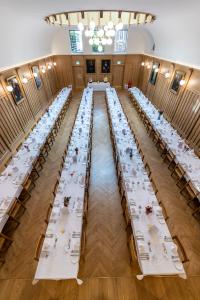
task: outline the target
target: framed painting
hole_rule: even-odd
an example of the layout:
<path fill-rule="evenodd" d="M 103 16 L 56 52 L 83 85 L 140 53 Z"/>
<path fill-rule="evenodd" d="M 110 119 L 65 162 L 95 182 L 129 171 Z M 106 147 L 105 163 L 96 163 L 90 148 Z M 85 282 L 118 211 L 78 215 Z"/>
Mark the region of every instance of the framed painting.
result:
<path fill-rule="evenodd" d="M 110 73 L 110 69 L 111 61 L 109 60 L 102 60 L 101 63 L 101 72 L 104 73 Z"/>
<path fill-rule="evenodd" d="M 156 72 L 156 69 L 159 68 L 160 64 L 161 63 L 153 63 L 153 65 L 150 76 L 149 81 L 152 85 L 155 85 L 156 83 L 158 72 Z"/>
<path fill-rule="evenodd" d="M 180 86 L 180 82 L 183 78 L 184 80 L 185 74 L 185 72 L 177 70 L 176 70 L 173 78 L 171 86 L 170 91 L 176 94 L 179 92 Z"/>
<path fill-rule="evenodd" d="M 37 66 L 32 66 L 32 74 L 33 72 L 36 88 L 39 90 L 41 88 L 42 84 L 42 80 L 40 76 L 39 67 Z"/>
<path fill-rule="evenodd" d="M 13 90 L 12 90 L 11 94 L 16 104 L 18 104 L 20 102 L 24 99 L 24 96 L 20 85 L 18 80 L 17 76 L 14 75 L 14 76 L 7 78 L 7 81 L 8 85 L 12 86 Z"/>
<path fill-rule="evenodd" d="M 89 73 L 95 73 L 95 60 L 93 59 L 87 59 L 86 62 L 86 72 Z"/>

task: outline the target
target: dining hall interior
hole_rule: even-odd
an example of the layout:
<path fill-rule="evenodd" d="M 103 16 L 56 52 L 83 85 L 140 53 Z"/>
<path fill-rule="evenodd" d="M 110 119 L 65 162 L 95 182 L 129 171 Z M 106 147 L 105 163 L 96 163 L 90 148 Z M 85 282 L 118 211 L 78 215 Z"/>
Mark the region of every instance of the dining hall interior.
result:
<path fill-rule="evenodd" d="M 200 95 L 199 18 L 200 4 L 198 0 L 185 1 L 129 0 L 110 2 L 98 1 L 0 0 L 0 27 L 1 39 L 0 62 L 0 300 L 200 300 Z"/>

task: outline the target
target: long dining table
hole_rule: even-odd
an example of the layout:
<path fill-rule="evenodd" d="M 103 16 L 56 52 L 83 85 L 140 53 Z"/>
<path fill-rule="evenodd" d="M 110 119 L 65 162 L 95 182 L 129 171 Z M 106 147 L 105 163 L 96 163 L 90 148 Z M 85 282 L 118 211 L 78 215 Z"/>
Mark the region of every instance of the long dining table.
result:
<path fill-rule="evenodd" d="M 130 94 L 134 97 L 140 107 L 149 119 L 153 127 L 153 129 L 159 133 L 162 139 L 175 156 L 176 162 L 180 164 L 185 172 L 185 176 L 189 182 L 189 179 L 195 188 L 199 194 L 199 201 L 200 199 L 200 159 L 195 153 L 193 149 L 189 148 L 185 141 L 172 126 L 165 118 L 163 115 L 161 117 L 159 111 L 139 89 L 135 87 L 129 89 Z"/>
<path fill-rule="evenodd" d="M 5 170 L 2 173 L 0 177 L 0 231 L 1 233 L 9 217 L 8 213 L 15 199 L 18 198 L 23 188 L 22 184 L 27 176 L 31 173 L 35 161 L 39 156 L 42 148 L 46 141 L 48 136 L 52 129 L 58 117 L 64 106 L 68 100 L 71 92 L 71 88 L 63 88 L 48 109 L 44 114 L 35 127 L 31 132 L 28 137 L 21 146 L 17 153 L 15 154 Z"/>
<path fill-rule="evenodd" d="M 92 123 L 93 99 L 93 88 L 86 88 L 83 93 L 81 101 L 73 129 L 72 133 L 60 178 L 59 183 L 54 200 L 49 222 L 46 231 L 33 284 L 42 279 L 55 280 L 76 279 L 78 284 L 83 283 L 79 277 L 78 279 L 79 266 L 79 262 L 81 254 L 81 241 L 83 225 L 84 201 L 86 182 L 86 176 L 88 165 L 88 159 L 90 148 L 91 139 L 90 134 Z M 66 208 L 64 202 L 67 198 L 69 202 Z"/>
<path fill-rule="evenodd" d="M 114 88 L 108 88 L 106 91 L 107 104 L 111 122 L 111 129 L 113 136 L 120 170 L 122 177 L 123 187 L 131 220 L 131 224 L 139 266 L 142 274 L 138 274 L 137 277 L 140 281 L 145 276 L 149 275 L 154 276 L 166 276 L 177 275 L 182 278 L 186 278 L 186 274 L 178 253 L 176 244 L 174 242 L 164 218 L 162 211 L 145 168 L 144 164 L 140 155 L 132 132 L 130 128 L 116 92 Z M 148 211 L 148 207 L 151 207 L 151 212 Z"/>

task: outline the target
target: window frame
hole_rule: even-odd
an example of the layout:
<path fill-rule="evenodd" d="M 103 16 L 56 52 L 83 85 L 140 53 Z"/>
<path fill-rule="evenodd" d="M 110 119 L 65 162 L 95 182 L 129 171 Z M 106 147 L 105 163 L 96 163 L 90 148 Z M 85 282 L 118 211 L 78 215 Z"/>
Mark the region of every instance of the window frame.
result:
<path fill-rule="evenodd" d="M 69 29 L 69 37 L 70 45 L 71 53 L 76 54 L 80 54 L 84 52 L 83 45 L 83 36 L 82 31 L 81 31 L 77 29 Z M 71 36 L 71 32 L 79 32 L 79 33 L 81 36 L 81 42 L 80 42 L 82 46 L 82 49 L 79 51 L 73 51 L 72 44 Z M 76 41 L 76 50 L 77 48 L 77 39 Z"/>

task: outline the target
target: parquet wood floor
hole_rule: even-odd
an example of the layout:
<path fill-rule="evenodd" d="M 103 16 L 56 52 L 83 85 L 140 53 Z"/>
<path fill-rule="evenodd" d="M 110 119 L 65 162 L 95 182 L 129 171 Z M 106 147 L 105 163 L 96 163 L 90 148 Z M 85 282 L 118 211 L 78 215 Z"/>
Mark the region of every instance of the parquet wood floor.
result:
<path fill-rule="evenodd" d="M 88 221 L 87 232 L 87 241 L 85 255 L 85 262 L 81 265 L 80 274 L 84 281 L 83 285 L 78 286 L 75 280 L 65 281 L 42 281 L 33 287 L 32 282 L 37 264 L 33 260 L 35 244 L 42 227 L 44 218 L 60 164 L 61 156 L 68 139 L 69 134 L 80 99 L 80 93 L 74 96 L 58 136 L 31 197 L 28 203 L 28 209 L 21 220 L 21 224 L 15 234 L 15 241 L 9 250 L 6 263 L 0 270 L 0 300 L 180 300 L 200 300 L 200 277 L 189 277 L 187 281 L 177 278 L 146 278 L 142 281 L 136 280 L 134 271 L 129 264 L 129 255 L 126 243 L 125 225 L 122 213 L 116 179 L 114 163 L 112 157 L 112 149 L 110 141 L 106 108 L 104 95 L 100 93 L 95 93 L 92 162 Z M 160 192 L 160 196 L 165 203 L 170 217 L 169 222 L 170 230 L 181 235 L 191 261 L 187 268 L 190 274 L 198 274 L 199 266 L 199 244 L 196 240 L 199 228 L 192 218 L 189 210 L 180 196 L 177 188 L 166 167 L 162 162 L 137 115 L 128 99 L 126 93 L 121 93 L 121 101 L 144 148 L 145 156 L 147 157 Z"/>

